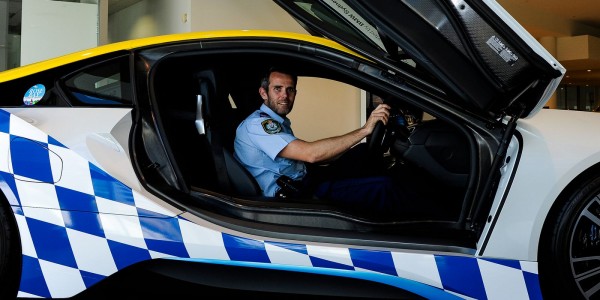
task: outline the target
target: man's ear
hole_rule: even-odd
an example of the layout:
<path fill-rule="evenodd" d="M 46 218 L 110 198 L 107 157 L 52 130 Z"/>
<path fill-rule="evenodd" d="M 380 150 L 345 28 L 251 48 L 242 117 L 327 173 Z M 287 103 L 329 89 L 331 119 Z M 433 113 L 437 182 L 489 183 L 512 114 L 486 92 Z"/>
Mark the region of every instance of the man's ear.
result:
<path fill-rule="evenodd" d="M 268 99 L 268 95 L 266 90 L 262 87 L 259 88 L 259 93 L 261 97 L 263 100 L 267 100 Z"/>

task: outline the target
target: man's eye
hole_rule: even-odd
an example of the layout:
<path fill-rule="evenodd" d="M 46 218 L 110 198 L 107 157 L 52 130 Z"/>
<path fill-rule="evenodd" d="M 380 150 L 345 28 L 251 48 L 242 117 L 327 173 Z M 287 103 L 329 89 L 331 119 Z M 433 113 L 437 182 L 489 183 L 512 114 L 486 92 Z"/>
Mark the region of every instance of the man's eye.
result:
<path fill-rule="evenodd" d="M 297 90 L 296 89 L 292 87 L 287 87 L 289 88 L 285 88 L 286 93 L 291 94 L 293 94 L 297 92 Z M 273 91 L 277 93 L 281 93 L 284 89 L 283 87 L 277 86 L 275 87 L 273 87 Z"/>

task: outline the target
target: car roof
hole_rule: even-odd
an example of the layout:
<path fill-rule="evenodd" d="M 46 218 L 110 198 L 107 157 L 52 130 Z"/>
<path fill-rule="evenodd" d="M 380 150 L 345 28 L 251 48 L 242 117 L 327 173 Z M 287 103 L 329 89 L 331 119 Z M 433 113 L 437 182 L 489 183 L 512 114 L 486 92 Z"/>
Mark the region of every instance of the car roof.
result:
<path fill-rule="evenodd" d="M 197 40 L 244 37 L 271 38 L 290 39 L 319 44 L 361 57 L 359 54 L 331 40 L 306 34 L 280 31 L 264 30 L 219 30 L 217 31 L 206 31 L 163 35 L 130 40 L 108 44 L 68 54 L 62 56 L 0 72 L 0 82 L 3 82 L 22 77 L 71 63 L 102 55 L 123 51 L 139 49 L 157 45 Z"/>

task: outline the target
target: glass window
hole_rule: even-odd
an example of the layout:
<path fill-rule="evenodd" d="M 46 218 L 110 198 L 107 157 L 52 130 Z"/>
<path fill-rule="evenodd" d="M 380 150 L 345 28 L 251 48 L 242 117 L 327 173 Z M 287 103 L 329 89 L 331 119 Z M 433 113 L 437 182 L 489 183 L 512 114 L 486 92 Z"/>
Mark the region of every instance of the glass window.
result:
<path fill-rule="evenodd" d="M 22 17 L 21 18 L 22 1 L 8 0 L 10 1 L 3 0 L 5 1 L 0 0 L 0 71 L 2 71 L 20 66 L 21 23 Z"/>
<path fill-rule="evenodd" d="M 51 106 L 65 107 L 74 106 L 101 106 L 106 107 L 123 106 L 132 107 L 132 90 L 128 59 L 129 55 L 125 54 L 119 57 L 110 59 L 99 57 L 45 70 L 4 82 L 0 82 L 0 106 L 8 107 L 13 106 L 24 106 L 28 107 Z"/>
<path fill-rule="evenodd" d="M 56 69 L 52 69 L 36 73 L 9 81 L 0 83 L 0 106 L 8 107 L 13 106 L 25 106 L 29 107 L 34 106 L 69 106 L 69 103 L 58 93 L 55 84 L 55 78 L 57 78 L 62 74 L 60 68 Z"/>
<path fill-rule="evenodd" d="M 565 84 L 567 85 L 560 85 L 557 91 L 557 108 L 560 109 L 573 110 L 600 112 L 600 99 L 598 98 L 600 87 L 596 86 L 582 86 Z"/>
<path fill-rule="evenodd" d="M 128 56 L 124 56 L 107 62 L 103 62 L 78 72 L 73 75 L 68 77 L 64 82 L 66 87 L 73 97 L 70 98 L 73 106 L 132 106 L 132 97 L 130 76 L 128 60 Z"/>

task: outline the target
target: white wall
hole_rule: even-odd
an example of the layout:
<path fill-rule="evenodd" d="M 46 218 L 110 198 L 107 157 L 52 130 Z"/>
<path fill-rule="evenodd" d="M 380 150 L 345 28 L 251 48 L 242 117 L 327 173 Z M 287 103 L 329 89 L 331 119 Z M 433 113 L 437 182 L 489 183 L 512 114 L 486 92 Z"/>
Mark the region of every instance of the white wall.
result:
<path fill-rule="evenodd" d="M 199 31 L 231 29 L 254 29 L 281 30 L 302 33 L 307 32 L 285 12 L 271 0 L 142 0 L 137 3 L 109 16 L 108 21 L 108 41 L 113 42 L 166 34 Z"/>
<path fill-rule="evenodd" d="M 299 33 L 307 33 L 293 18 L 271 0 L 144 0 L 108 17 L 109 19 L 109 39 L 113 42 L 136 38 L 181 32 L 231 29 L 255 29 L 289 31 Z M 289 116 L 293 123 L 294 131 L 299 138 L 310 141 L 345 133 L 358 128 L 364 121 L 361 105 L 361 94 L 359 90 L 335 82 L 305 78 L 301 78 L 298 87 L 299 91 L 293 111 Z M 184 17 L 187 13 L 187 22 L 184 22 Z"/>
<path fill-rule="evenodd" d="M 281 8 L 271 0 L 221 0 L 217 1 L 207 0 L 192 0 L 191 5 L 191 15 L 192 31 L 210 30 L 247 29 L 259 29 L 288 31 L 300 33 L 308 33 Z"/>
<path fill-rule="evenodd" d="M 132 39 L 175 33 L 191 32 L 191 28 L 189 20 L 190 10 L 192 0 L 143 0 L 129 7 L 109 16 L 108 25 L 109 29 L 108 38 L 108 42 L 115 42 Z"/>
<path fill-rule="evenodd" d="M 361 94 L 359 90 L 337 82 L 323 79 L 307 78 L 300 78 L 297 87 L 298 91 L 293 110 L 288 116 L 292 122 L 294 133 L 303 140 L 312 141 L 323 138 L 340 135 L 355 129 L 361 126 Z M 347 116 L 355 116 L 350 118 Z"/>
<path fill-rule="evenodd" d="M 98 4 L 96 4 L 43 0 L 22 0 L 21 59 L 21 65 L 24 65 L 97 46 L 98 36 Z"/>

